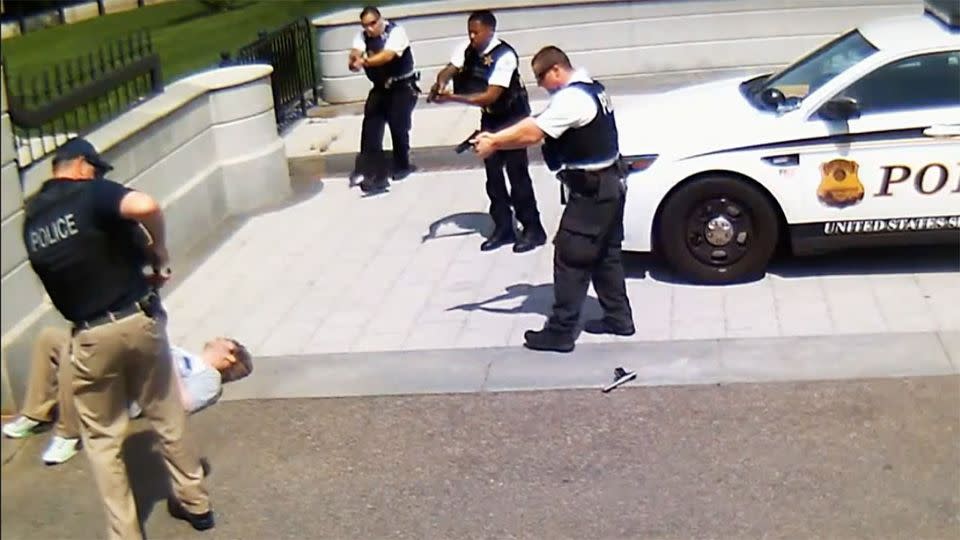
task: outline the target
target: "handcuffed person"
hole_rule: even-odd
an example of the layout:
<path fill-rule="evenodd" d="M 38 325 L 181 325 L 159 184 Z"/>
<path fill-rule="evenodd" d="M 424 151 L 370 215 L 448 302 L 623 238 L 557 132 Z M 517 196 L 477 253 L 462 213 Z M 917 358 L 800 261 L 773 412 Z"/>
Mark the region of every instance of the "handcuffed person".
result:
<path fill-rule="evenodd" d="M 540 50 L 531 61 L 538 84 L 552 94 L 548 107 L 536 117 L 527 118 L 502 131 L 479 134 L 475 140 L 475 151 L 484 158 L 501 149 L 525 147 L 543 142 L 544 161 L 571 192 L 554 241 L 554 309 L 542 330 L 525 332 L 525 346 L 532 349 L 568 352 L 574 350 L 576 328 L 591 279 L 604 312 L 604 318 L 587 322 L 583 330 L 589 333 L 605 333 L 627 336 L 635 333 L 630 304 L 627 296 L 621 250 L 625 193 L 624 173 L 621 167 L 617 128 L 612 104 L 602 84 L 593 80 L 584 71 L 575 71 L 565 53 L 557 47 L 549 46 Z"/>
<path fill-rule="evenodd" d="M 71 391 L 72 372 L 70 361 L 70 331 L 55 327 L 47 327 L 40 332 L 34 344 L 30 371 L 21 415 L 3 427 L 3 435 L 17 439 L 35 435 L 54 421 L 54 409 L 57 411 L 53 437 L 42 455 L 43 462 L 49 465 L 64 463 L 76 454 L 80 446 L 80 426 Z M 191 414 L 210 406 L 218 401 L 222 393 L 222 384 L 238 380 L 249 375 L 253 368 L 251 355 L 245 347 L 233 339 L 219 337 L 207 342 L 199 355 L 171 345 L 170 354 L 178 384 L 180 400 L 185 412 Z M 128 408 L 132 417 L 137 417 L 143 412 L 137 401 L 131 401 Z"/>

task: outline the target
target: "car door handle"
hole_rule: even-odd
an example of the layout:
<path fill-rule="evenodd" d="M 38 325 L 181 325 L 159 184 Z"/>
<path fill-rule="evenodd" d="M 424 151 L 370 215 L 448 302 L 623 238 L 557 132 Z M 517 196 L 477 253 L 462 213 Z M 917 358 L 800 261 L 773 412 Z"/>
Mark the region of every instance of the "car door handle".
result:
<path fill-rule="evenodd" d="M 786 155 L 766 156 L 762 158 L 763 161 L 771 165 L 780 167 L 793 166 L 797 166 L 799 163 L 799 154 L 788 154 Z"/>
<path fill-rule="evenodd" d="M 930 137 L 955 137 L 960 136 L 960 125 L 934 125 L 923 130 L 923 135 Z"/>

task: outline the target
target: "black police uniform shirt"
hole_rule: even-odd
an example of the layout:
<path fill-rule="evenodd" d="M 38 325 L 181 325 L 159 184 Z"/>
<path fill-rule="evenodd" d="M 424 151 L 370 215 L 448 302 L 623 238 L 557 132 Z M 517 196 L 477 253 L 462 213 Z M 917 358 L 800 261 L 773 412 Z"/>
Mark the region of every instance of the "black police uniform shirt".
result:
<path fill-rule="evenodd" d="M 562 169 L 599 170 L 615 164 L 619 156 L 618 136 L 612 104 L 602 85 L 592 80 L 585 71 L 578 70 L 573 73 L 570 83 L 553 94 L 546 109 L 535 117 L 535 122 L 548 138 L 543 145 L 544 158 L 550 170 L 555 172 Z"/>
<path fill-rule="evenodd" d="M 366 53 L 368 57 L 384 50 L 396 51 L 397 57 L 385 64 L 375 67 L 366 67 L 365 72 L 369 80 L 377 87 L 384 88 L 390 79 L 397 80 L 412 76 L 414 72 L 414 62 L 409 39 L 403 27 L 383 19 L 386 28 L 381 36 L 373 38 L 361 30 L 355 37 L 352 44 L 352 48 Z"/>
<path fill-rule="evenodd" d="M 137 242 L 138 224 L 119 215 L 120 201 L 131 190 L 118 183 L 103 179 L 80 181 L 53 178 L 44 183 L 40 191 L 25 204 L 23 239 L 31 266 L 40 279 L 54 305 L 66 319 L 75 322 L 86 321 L 129 306 L 147 294 L 150 290 L 142 269 L 147 260 L 144 251 Z"/>

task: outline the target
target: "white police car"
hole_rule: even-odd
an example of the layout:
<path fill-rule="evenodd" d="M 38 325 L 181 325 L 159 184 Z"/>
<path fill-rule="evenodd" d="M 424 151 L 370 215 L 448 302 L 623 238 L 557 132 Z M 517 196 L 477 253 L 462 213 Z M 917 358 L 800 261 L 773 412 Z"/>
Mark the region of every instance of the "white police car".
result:
<path fill-rule="evenodd" d="M 923 14 L 876 20 L 842 35 L 777 73 L 686 87 L 647 98 L 617 109 L 621 151 L 631 165 L 626 206 L 624 250 L 659 252 L 683 278 L 702 283 L 725 283 L 761 276 L 778 245 L 786 245 L 796 254 L 863 245 L 938 243 L 960 244 L 960 2 L 927 0 Z"/>

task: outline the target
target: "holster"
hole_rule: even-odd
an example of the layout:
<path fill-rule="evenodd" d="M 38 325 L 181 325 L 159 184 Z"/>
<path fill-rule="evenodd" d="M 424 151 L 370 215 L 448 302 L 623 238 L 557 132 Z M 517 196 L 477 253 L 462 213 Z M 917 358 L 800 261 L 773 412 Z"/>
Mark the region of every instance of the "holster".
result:
<path fill-rule="evenodd" d="M 558 179 L 569 188 L 572 194 L 587 196 L 593 196 L 599 191 L 600 181 L 600 175 L 592 171 L 574 170 L 562 170 L 557 173 Z"/>
<path fill-rule="evenodd" d="M 570 187 L 570 199 L 564 209 L 554 243 L 557 249 L 557 256 L 571 266 L 587 268 L 594 264 L 613 235 L 616 240 L 622 240 L 622 214 L 624 199 L 623 183 L 618 171 L 609 168 L 601 171 L 569 171 L 563 175 L 565 182 L 561 185 Z"/>

